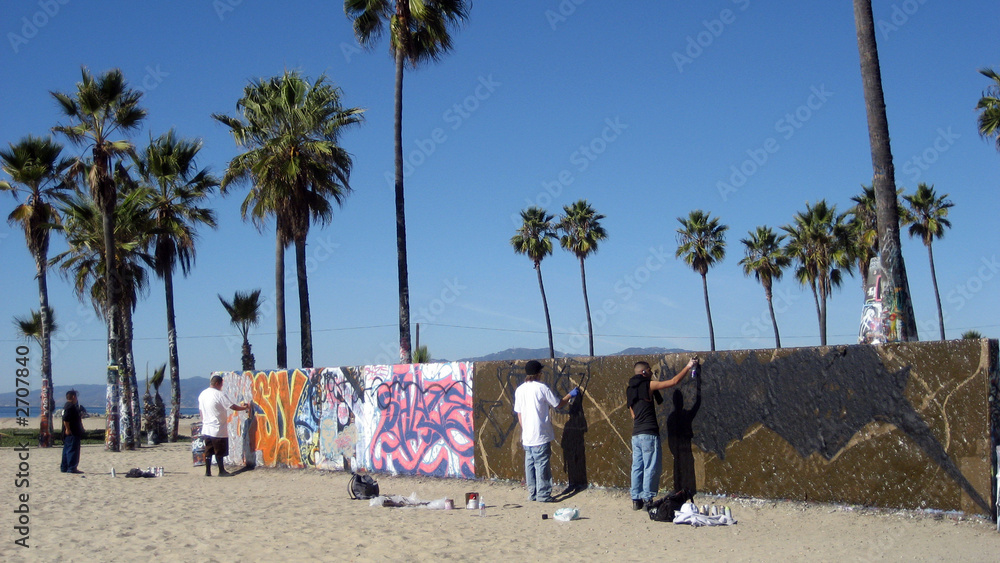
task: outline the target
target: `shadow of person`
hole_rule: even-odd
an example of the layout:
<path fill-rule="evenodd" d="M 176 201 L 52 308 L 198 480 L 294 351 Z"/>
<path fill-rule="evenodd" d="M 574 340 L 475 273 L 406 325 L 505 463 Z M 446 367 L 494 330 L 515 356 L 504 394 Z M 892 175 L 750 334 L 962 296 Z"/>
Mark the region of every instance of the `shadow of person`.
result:
<path fill-rule="evenodd" d="M 692 496 L 696 493 L 697 489 L 694 458 L 692 449 L 693 433 L 693 421 L 701 405 L 701 397 L 700 380 L 696 380 L 696 394 L 694 403 L 690 409 L 684 409 L 684 396 L 680 389 L 675 389 L 672 394 L 673 410 L 667 417 L 667 436 L 668 446 L 673 458 L 674 491 L 686 491 Z"/>
<path fill-rule="evenodd" d="M 563 453 L 564 468 L 568 478 L 568 487 L 559 495 L 562 499 L 587 488 L 588 484 L 587 476 L 585 442 L 584 435 L 588 430 L 588 426 L 583 407 L 583 401 L 584 393 L 582 392 L 572 399 L 567 407 L 569 416 L 564 428 L 560 443 Z"/>

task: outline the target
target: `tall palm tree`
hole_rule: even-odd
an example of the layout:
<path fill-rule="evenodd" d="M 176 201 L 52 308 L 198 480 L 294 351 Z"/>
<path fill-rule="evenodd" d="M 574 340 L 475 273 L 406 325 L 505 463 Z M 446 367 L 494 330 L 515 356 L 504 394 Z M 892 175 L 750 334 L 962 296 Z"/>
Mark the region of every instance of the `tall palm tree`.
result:
<path fill-rule="evenodd" d="M 898 309 L 892 312 L 899 318 L 899 333 L 897 338 L 902 341 L 914 341 L 918 339 L 918 335 L 901 247 L 899 230 L 900 226 L 894 173 L 877 46 L 871 0 L 854 0 L 853 3 L 861 68 L 874 175 L 873 182 L 877 205 L 877 223 L 881 263 L 888 276 Z"/>
<path fill-rule="evenodd" d="M 150 142 L 135 162 L 137 172 L 141 180 L 149 189 L 155 232 L 152 244 L 154 249 L 154 271 L 164 282 L 166 310 L 168 349 L 171 389 L 171 407 L 168 438 L 171 443 L 177 441 L 180 413 L 180 380 L 174 304 L 173 271 L 178 264 L 183 275 L 188 275 L 195 257 L 195 243 L 198 226 L 217 227 L 213 210 L 201 206 L 220 183 L 207 169 L 198 169 L 195 160 L 201 148 L 201 142 L 179 139 L 171 131 Z"/>
<path fill-rule="evenodd" d="M 552 240 L 556 238 L 554 227 L 552 223 L 553 217 L 540 207 L 532 206 L 520 212 L 522 224 L 510 241 L 516 254 L 525 254 L 531 260 L 536 271 L 541 294 L 548 336 L 550 358 L 554 358 L 554 348 L 551 324 L 540 266 L 543 259 L 552 253 L 553 247 Z"/>
<path fill-rule="evenodd" d="M 117 190 L 112 163 L 115 158 L 134 151 L 132 143 L 125 139 L 113 140 L 118 134 L 127 134 L 138 129 L 146 115 L 146 110 L 138 105 L 143 92 L 130 89 L 121 71 L 113 69 L 95 78 L 84 66 L 81 81 L 77 83 L 75 95 L 51 92 L 69 123 L 55 126 L 52 130 L 64 134 L 72 143 L 91 148 L 91 164 L 87 167 L 82 160 L 77 160 L 77 171 L 85 174 L 92 198 L 98 206 L 103 223 L 103 250 L 108 259 L 108 271 L 116 271 L 113 218 L 117 197 Z M 103 293 L 107 297 L 108 347 L 110 364 L 121 366 L 124 360 L 118 343 L 122 328 L 118 323 L 118 297 L 120 293 L 117 276 L 109 275 L 104 280 L 106 287 Z M 106 433 L 105 449 L 119 451 L 118 435 L 112 431 Z M 107 410 L 107 427 L 110 431 L 119 425 L 112 408 Z M 108 379 L 108 399 L 117 394 L 115 381 Z"/>
<path fill-rule="evenodd" d="M 260 288 L 249 292 L 236 291 L 232 301 L 226 301 L 221 295 L 217 296 L 230 317 L 231 324 L 237 327 L 243 337 L 242 352 L 242 368 L 244 372 L 255 370 L 255 360 L 248 337 L 250 328 L 259 325 L 261 314 Z"/>
<path fill-rule="evenodd" d="M 878 235 L 876 214 L 877 210 L 874 187 L 862 185 L 862 193 L 851 197 L 851 201 L 855 203 L 847 212 L 850 218 L 848 223 L 851 245 L 851 252 L 855 259 L 861 276 L 862 288 L 867 287 L 869 266 L 872 260 L 878 256 Z"/>
<path fill-rule="evenodd" d="M 946 228 L 950 228 L 951 224 L 947 218 L 950 208 L 955 205 L 947 199 L 948 193 L 938 197 L 933 188 L 921 182 L 913 195 L 905 195 L 904 199 L 909 207 L 909 213 L 912 218 L 908 232 L 911 237 L 919 236 L 928 250 L 929 261 L 939 320 L 940 334 L 940 339 L 945 341 L 945 332 L 943 315 L 937 281 L 932 248 L 932 240 L 943 238 Z"/>
<path fill-rule="evenodd" d="M 1000 151 L 1000 75 L 994 69 L 985 68 L 978 71 L 992 81 L 984 92 L 977 105 L 977 109 L 980 113 L 977 118 L 977 122 L 980 135 L 984 137 L 995 137 L 997 147 Z"/>
<path fill-rule="evenodd" d="M 133 449 L 138 435 L 136 429 L 139 407 L 132 342 L 132 316 L 140 297 L 148 290 L 148 276 L 146 268 L 154 265 L 154 258 L 147 252 L 154 228 L 150 206 L 151 195 L 147 189 L 137 188 L 127 191 L 117 190 L 119 198 L 113 217 L 115 247 L 113 252 L 116 269 L 111 275 L 117 277 L 119 295 L 116 300 L 107 299 L 105 279 L 110 271 L 103 247 L 103 217 L 97 204 L 85 194 L 79 193 L 65 202 L 61 209 L 68 249 L 51 260 L 58 264 L 65 275 L 72 278 L 74 289 L 79 298 L 89 297 L 96 311 L 106 318 L 113 313 L 119 315 L 117 323 L 122 329 L 119 345 L 122 362 L 118 370 L 121 388 L 120 399 L 123 419 L 119 436 L 122 448 Z M 114 307 L 109 306 L 113 302 L 118 302 Z"/>
<path fill-rule="evenodd" d="M 7 218 L 10 224 L 20 224 L 24 232 L 27 247 L 35 261 L 39 298 L 39 342 L 41 350 L 40 370 L 42 390 L 39 443 L 40 447 L 50 447 L 54 405 L 52 378 L 51 341 L 48 329 L 51 324 L 48 318 L 51 313 L 48 303 L 47 278 L 48 254 L 51 228 L 59 224 L 61 219 L 53 201 L 62 197 L 71 186 L 61 173 L 69 166 L 69 161 L 61 157 L 62 146 L 49 137 L 41 138 L 29 135 L 7 149 L 0 150 L 0 169 L 10 176 L 12 183 L 0 180 L 0 191 L 10 191 L 20 202 Z"/>
<path fill-rule="evenodd" d="M 749 237 L 741 240 L 745 248 L 745 257 L 738 262 L 742 267 L 746 276 L 753 274 L 763 287 L 774 331 L 776 348 L 781 348 L 780 339 L 772 302 L 772 283 L 781 279 L 784 269 L 790 265 L 790 258 L 785 254 L 781 245 L 784 235 L 777 235 L 770 227 L 758 226 L 755 231 L 748 232 Z"/>
<path fill-rule="evenodd" d="M 850 251 L 849 233 L 844 214 L 836 214 L 836 206 L 829 206 L 825 200 L 821 200 L 814 205 L 806 204 L 806 211 L 796 213 L 792 223 L 781 228 L 787 233 L 789 242 L 785 250 L 789 257 L 797 261 L 796 278 L 804 285 L 809 285 L 813 293 L 817 311 L 821 345 L 827 345 L 826 323 L 828 299 L 832 293 L 832 289 L 841 285 L 844 272 L 852 274 L 852 255 Z"/>
<path fill-rule="evenodd" d="M 677 218 L 682 227 L 677 230 L 677 238 L 678 246 L 675 256 L 681 257 L 688 266 L 701 275 L 708 322 L 711 352 L 716 350 L 707 282 L 707 271 L 714 265 L 725 258 L 725 233 L 729 227 L 725 225 L 721 225 L 718 218 L 712 218 L 709 213 L 699 209 L 690 212 L 687 218 L 681 217 Z"/>
<path fill-rule="evenodd" d="M 560 243 L 563 248 L 574 253 L 580 262 L 582 285 L 588 329 L 589 343 L 589 355 L 594 357 L 594 342 L 592 322 L 587 291 L 585 266 L 584 262 L 587 256 L 597 252 L 599 242 L 607 238 L 607 233 L 599 222 L 606 217 L 596 212 L 586 200 L 580 200 L 570 205 L 564 206 L 563 213 L 556 227 L 562 234 L 560 238 Z"/>
<path fill-rule="evenodd" d="M 414 69 L 424 62 L 437 61 L 452 48 L 451 30 L 467 20 L 470 4 L 467 0 L 344 0 L 345 13 L 352 20 L 355 35 L 360 44 L 368 49 L 373 49 L 388 27 L 390 52 L 395 62 L 394 123 L 395 201 L 399 303 L 400 360 L 404 365 L 411 362 L 410 316 L 405 221 L 402 131 L 403 82 L 404 66 Z"/>
<path fill-rule="evenodd" d="M 249 215 L 258 225 L 270 215 L 276 216 L 277 249 L 276 264 L 276 295 L 280 293 L 278 367 L 286 367 L 287 357 L 284 341 L 283 248 L 289 243 L 294 243 L 295 249 L 301 331 L 301 367 L 313 367 L 313 357 L 306 260 L 306 240 L 312 220 L 324 226 L 331 221 L 333 210 L 330 199 L 340 205 L 351 190 L 349 180 L 352 163 L 351 155 L 338 144 L 343 128 L 363 122 L 363 109 L 341 106 L 341 90 L 331 84 L 322 76 L 311 84 L 296 72 L 286 72 L 283 76 L 251 82 L 237 104 L 243 119 L 216 114 L 212 116 L 229 127 L 237 144 L 248 150 L 231 161 L 222 182 L 223 192 L 232 184 L 250 181 L 254 184 L 241 208 L 245 219 Z"/>

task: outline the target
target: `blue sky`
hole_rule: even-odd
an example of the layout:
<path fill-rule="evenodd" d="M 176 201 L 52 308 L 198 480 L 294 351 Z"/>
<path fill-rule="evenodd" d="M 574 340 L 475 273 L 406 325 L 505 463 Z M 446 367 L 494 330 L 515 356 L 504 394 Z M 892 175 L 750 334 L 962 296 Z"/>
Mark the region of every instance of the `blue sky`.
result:
<path fill-rule="evenodd" d="M 824 198 L 844 212 L 872 172 L 851 3 L 736 0 L 658 2 L 632 13 L 598 0 L 547 0 L 531 3 L 477 2 L 445 59 L 406 74 L 404 106 L 407 214 L 412 315 L 434 358 L 457 359 L 514 347 L 546 347 L 544 319 L 534 270 L 509 244 L 520 209 L 539 204 L 553 213 L 584 197 L 604 216 L 609 237 L 586 263 L 598 355 L 633 346 L 709 349 L 700 277 L 675 258 L 677 219 L 700 207 L 729 225 L 727 258 L 707 274 L 718 349 L 773 347 L 762 287 L 738 266 L 745 234 L 757 225 L 782 226 L 807 204 Z M 392 168 L 393 65 L 385 43 L 371 52 L 359 50 L 340 2 L 186 1 L 152 2 L 6 1 L 0 21 L 0 144 L 31 134 L 44 134 L 62 119 L 49 91 L 73 92 L 83 64 L 96 74 L 118 66 L 143 96 L 150 117 L 133 141 L 141 145 L 169 129 L 205 142 L 199 163 L 221 175 L 238 148 L 211 113 L 232 113 L 247 81 L 296 69 L 312 79 L 323 74 L 343 89 L 345 104 L 366 108 L 366 124 L 344 134 L 343 145 L 354 156 L 353 192 L 328 228 L 313 228 L 308 244 L 316 366 L 382 363 L 395 356 L 398 343 Z M 953 199 L 952 227 L 934 249 L 949 339 L 971 328 L 998 337 L 997 178 L 1000 152 L 976 133 L 974 107 L 987 82 L 976 69 L 1000 66 L 997 27 L 1000 5 L 993 1 L 875 0 L 874 7 L 897 184 L 911 192 L 923 181 Z M 273 295 L 274 238 L 242 221 L 238 212 L 245 188 L 213 201 L 220 228 L 203 232 L 191 277 L 175 279 L 182 378 L 240 366 L 239 340 L 216 296 L 256 288 Z M 69 282 L 53 271 L 49 296 L 63 330 L 55 336 L 55 384 L 103 382 L 105 325 L 73 295 Z M 33 265 L 20 232 L 0 222 L 0 358 L 10 358 L 18 344 L 10 318 L 38 305 Z M 557 349 L 574 354 L 587 352 L 579 262 L 559 249 L 542 263 Z M 819 332 L 811 293 L 788 276 L 775 286 L 775 305 L 784 346 L 816 346 Z M 136 314 L 135 350 L 140 378 L 167 359 L 162 283 L 154 279 Z M 904 235 L 903 247 L 921 338 L 934 339 L 938 332 L 926 247 Z M 859 277 L 847 278 L 829 302 L 829 343 L 855 343 L 863 302 Z M 274 366 L 274 324 L 272 310 L 251 336 L 259 368 Z M 294 280 L 288 282 L 288 328 L 298 327 Z M 289 362 L 298 363 L 298 333 L 289 332 Z M 0 210 L 8 214 L 15 200 L 3 193 Z M 14 390 L 13 377 L 0 378 L 0 391 Z M 56 236 L 53 254 L 65 247 Z"/>

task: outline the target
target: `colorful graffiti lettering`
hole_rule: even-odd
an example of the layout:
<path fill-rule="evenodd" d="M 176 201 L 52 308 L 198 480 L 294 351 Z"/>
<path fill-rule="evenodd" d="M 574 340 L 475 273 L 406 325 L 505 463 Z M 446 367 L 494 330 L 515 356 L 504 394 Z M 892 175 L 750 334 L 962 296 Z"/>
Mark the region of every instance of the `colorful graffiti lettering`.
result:
<path fill-rule="evenodd" d="M 265 373 L 258 373 L 254 376 L 253 385 L 254 409 L 256 428 L 254 449 L 260 451 L 263 463 L 268 466 L 281 465 L 298 468 L 305 466 L 296 429 L 296 418 L 301 399 L 309 381 L 308 376 L 298 369 L 290 372 L 284 370 Z"/>
<path fill-rule="evenodd" d="M 228 434 L 230 438 L 229 453 L 225 460 L 228 464 L 237 465 L 247 465 L 252 466 L 256 464 L 256 457 L 251 439 L 251 418 L 250 413 L 243 411 L 229 411 L 227 422 Z M 220 375 L 224 378 L 222 391 L 225 397 L 234 404 L 239 404 L 243 402 L 253 403 L 253 372 L 242 373 L 236 372 L 216 372 L 211 375 Z"/>
<path fill-rule="evenodd" d="M 368 450 L 372 470 L 398 473 L 471 478 L 475 478 L 472 412 L 472 386 L 471 371 L 467 363 L 417 365 L 392 365 L 391 376 L 383 378 L 378 373 L 366 378 L 369 391 L 373 390 L 375 418 Z"/>

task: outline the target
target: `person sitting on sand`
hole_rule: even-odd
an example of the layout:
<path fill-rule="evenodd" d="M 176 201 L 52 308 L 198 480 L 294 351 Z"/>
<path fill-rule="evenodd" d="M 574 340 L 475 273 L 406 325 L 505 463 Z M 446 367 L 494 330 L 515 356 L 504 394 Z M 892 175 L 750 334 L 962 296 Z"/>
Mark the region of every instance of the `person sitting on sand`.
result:
<path fill-rule="evenodd" d="M 202 424 L 202 438 L 205 443 L 205 458 L 206 476 L 211 476 L 212 455 L 215 456 L 219 470 L 218 474 L 222 477 L 232 475 L 225 470 L 224 463 L 224 458 L 228 453 L 228 429 L 227 425 L 228 415 L 227 408 L 236 411 L 245 411 L 250 408 L 246 402 L 237 405 L 228 400 L 221 391 L 223 382 L 222 375 L 212 375 L 210 382 L 210 386 L 199 395 L 198 401 Z"/>

